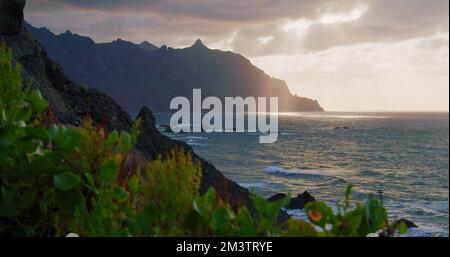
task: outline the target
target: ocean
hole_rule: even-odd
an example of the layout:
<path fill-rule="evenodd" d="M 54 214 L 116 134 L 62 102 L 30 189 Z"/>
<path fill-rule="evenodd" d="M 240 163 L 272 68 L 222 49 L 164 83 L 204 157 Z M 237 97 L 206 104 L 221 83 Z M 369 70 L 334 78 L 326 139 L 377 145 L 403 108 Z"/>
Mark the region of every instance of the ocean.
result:
<path fill-rule="evenodd" d="M 370 194 L 377 194 L 381 191 L 390 216 L 398 218 L 406 218 L 417 224 L 419 228 L 411 229 L 408 236 L 449 236 L 449 113 L 348 113 L 326 112 L 323 113 L 284 113 L 279 115 L 279 131 L 278 142 L 271 144 L 259 144 L 259 133 L 207 133 L 167 134 L 172 138 L 184 141 L 191 145 L 196 153 L 213 164 L 229 178 L 253 192 L 269 197 L 276 193 L 289 193 L 294 196 L 307 190 L 318 200 L 334 205 L 338 199 L 343 199 L 346 186 L 351 183 L 353 187 L 352 199 L 361 201 Z M 161 124 L 169 124 L 170 114 L 156 114 L 157 122 Z M 300 209 L 288 212 L 295 217 L 306 218 Z"/>

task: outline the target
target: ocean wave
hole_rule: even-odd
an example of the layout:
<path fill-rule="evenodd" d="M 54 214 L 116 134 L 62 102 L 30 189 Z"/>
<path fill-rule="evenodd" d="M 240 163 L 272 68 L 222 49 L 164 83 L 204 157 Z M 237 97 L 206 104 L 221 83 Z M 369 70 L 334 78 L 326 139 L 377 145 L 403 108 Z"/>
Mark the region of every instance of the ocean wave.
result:
<path fill-rule="evenodd" d="M 446 212 L 448 215 L 449 207 L 449 201 L 431 201 L 429 202 L 423 202 L 419 203 L 423 209 L 430 209 L 434 211 L 441 212 Z"/>
<path fill-rule="evenodd" d="M 445 227 L 437 226 L 430 224 L 426 224 L 426 225 L 418 223 L 418 228 L 409 228 L 407 234 L 401 236 L 404 237 L 448 237 L 448 225 L 445 229 Z"/>
<path fill-rule="evenodd" d="M 279 134 L 283 136 L 293 135 L 297 135 L 299 133 L 295 132 L 280 132 Z"/>
<path fill-rule="evenodd" d="M 178 134 L 167 134 L 166 136 L 170 138 L 171 139 L 177 140 L 181 140 L 185 138 L 185 137 L 182 136 Z"/>
<path fill-rule="evenodd" d="M 208 137 L 196 136 L 185 136 L 187 137 L 183 137 L 187 139 L 200 140 L 205 140 L 209 139 Z"/>
<path fill-rule="evenodd" d="M 187 144 L 193 146 L 206 146 L 205 144 L 197 143 L 197 141 L 195 140 L 190 139 L 186 141 Z"/>
<path fill-rule="evenodd" d="M 303 210 L 299 209 L 285 209 L 286 213 L 292 217 L 296 219 L 298 219 L 308 221 L 308 217 L 306 213 Z"/>
<path fill-rule="evenodd" d="M 302 175 L 321 176 L 331 176 L 335 175 L 335 172 L 320 170 L 291 170 L 285 169 L 281 167 L 275 166 L 269 166 L 263 170 L 268 173 L 278 173 L 286 175 Z"/>
<path fill-rule="evenodd" d="M 243 187 L 248 189 L 257 188 L 263 188 L 267 185 L 266 184 L 262 182 L 252 181 L 244 181 L 242 182 L 238 182 L 239 185 Z"/>

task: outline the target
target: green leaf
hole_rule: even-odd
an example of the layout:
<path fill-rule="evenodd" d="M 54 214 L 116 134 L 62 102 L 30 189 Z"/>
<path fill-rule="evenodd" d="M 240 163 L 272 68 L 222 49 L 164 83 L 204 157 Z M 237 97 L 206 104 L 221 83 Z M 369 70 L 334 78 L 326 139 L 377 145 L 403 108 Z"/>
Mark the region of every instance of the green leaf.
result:
<path fill-rule="evenodd" d="M 85 205 L 85 199 L 83 195 L 80 190 L 76 189 L 71 189 L 73 190 L 65 191 L 57 191 L 56 194 L 55 200 L 58 207 L 60 208 L 63 215 L 66 216 L 72 217 L 72 215 L 74 215 L 76 211 L 81 212 L 85 211 L 86 206 Z"/>
<path fill-rule="evenodd" d="M 58 137 L 60 136 L 61 131 L 59 127 L 57 125 L 53 124 L 52 124 L 49 129 L 48 132 L 49 139 L 54 140 Z"/>
<path fill-rule="evenodd" d="M 228 208 L 220 207 L 215 210 L 212 215 L 212 219 L 210 224 L 213 231 L 221 233 L 225 233 L 226 229 L 231 229 L 231 226 L 230 221 L 234 219 L 235 215 L 233 211 Z"/>
<path fill-rule="evenodd" d="M 385 210 L 380 201 L 372 197 L 370 197 L 365 201 L 364 205 L 366 218 L 366 222 L 368 226 L 369 231 L 367 232 L 371 233 L 375 232 L 382 228 L 385 224 L 384 224 L 386 219 L 387 219 Z"/>
<path fill-rule="evenodd" d="M 44 218 L 47 217 L 48 213 L 48 208 L 49 202 L 48 204 L 48 199 L 45 198 L 39 201 L 39 208 L 41 213 Z"/>
<path fill-rule="evenodd" d="M 215 210 L 212 217 L 213 221 L 214 222 L 218 224 L 225 223 L 229 221 L 229 220 L 233 220 L 235 218 L 235 214 L 228 208 L 220 207 Z"/>
<path fill-rule="evenodd" d="M 111 132 L 105 142 L 106 146 L 109 146 L 107 147 L 112 148 L 116 143 L 119 137 L 119 133 L 115 130 Z"/>
<path fill-rule="evenodd" d="M 48 107 L 48 102 L 44 100 L 40 92 L 41 91 L 35 90 L 29 95 L 27 100 L 28 100 L 34 113 L 40 114 L 43 111 Z"/>
<path fill-rule="evenodd" d="M 135 175 L 131 177 L 128 183 L 129 187 L 130 188 L 132 192 L 138 192 L 139 188 L 139 178 Z"/>
<path fill-rule="evenodd" d="M 97 194 L 98 194 L 97 188 L 96 188 L 94 176 L 91 173 L 85 172 L 84 175 L 86 179 L 86 183 L 85 186 L 93 192 Z"/>
<path fill-rule="evenodd" d="M 32 114 L 30 110 L 28 109 L 20 109 L 20 110 L 17 114 L 16 119 L 19 120 L 24 121 L 22 122 L 27 122 L 30 118 Z"/>
<path fill-rule="evenodd" d="M 125 201 L 129 198 L 129 194 L 123 187 L 119 187 L 115 189 L 114 194 L 115 198 L 120 201 Z"/>
<path fill-rule="evenodd" d="M 65 173 L 55 174 L 53 177 L 53 181 L 56 188 L 62 191 L 67 191 L 72 189 L 79 185 L 81 181 L 80 177 L 70 172 L 63 172 Z"/>
<path fill-rule="evenodd" d="M 201 199 L 198 197 L 197 197 L 193 199 L 193 209 L 202 217 L 206 217 L 206 212 L 205 208 L 202 207 L 200 201 L 201 203 Z"/>
<path fill-rule="evenodd" d="M 249 227 L 254 225 L 254 221 L 247 207 L 244 206 L 244 207 L 239 208 L 237 215 L 237 218 L 236 218 L 238 222 L 241 226 L 245 226 Z"/>
<path fill-rule="evenodd" d="M 118 168 L 114 161 L 111 160 L 106 162 L 101 166 L 100 173 L 100 183 L 103 185 L 110 183 L 112 183 L 115 181 Z"/>
<path fill-rule="evenodd" d="M 267 215 L 270 220 L 274 221 L 277 217 L 280 210 L 287 205 L 288 205 L 291 199 L 290 196 L 286 196 L 283 198 L 268 204 L 267 211 Z"/>
<path fill-rule="evenodd" d="M 345 200 L 344 211 L 346 211 L 350 206 L 350 198 L 352 190 L 353 185 L 352 187 L 351 183 L 349 186 L 348 184 L 345 195 Z"/>
<path fill-rule="evenodd" d="M 1 188 L 0 205 L 0 217 L 12 217 L 18 214 L 18 207 L 16 202 L 17 196 L 17 191 L 12 189 L 8 189 L 4 187 Z"/>
<path fill-rule="evenodd" d="M 303 220 L 291 219 L 287 221 L 288 227 L 287 231 L 283 234 L 283 236 L 290 237 L 316 237 L 318 236 L 318 232 L 316 230 L 312 225 L 305 221 Z"/>
<path fill-rule="evenodd" d="M 87 183 L 90 187 L 95 188 L 94 178 L 92 174 L 87 172 L 84 173 L 84 174 L 86 178 Z"/>
<path fill-rule="evenodd" d="M 121 132 L 120 138 L 122 150 L 125 151 L 127 151 L 131 149 L 132 145 L 132 140 L 131 135 L 125 132 Z"/>
<path fill-rule="evenodd" d="M 139 227 L 145 232 L 146 232 L 150 231 L 152 227 L 152 223 L 154 222 L 157 217 L 157 215 L 156 210 L 152 207 L 149 206 L 149 207 L 144 208 L 137 213 L 136 216 L 136 221 Z"/>
<path fill-rule="evenodd" d="M 29 176 L 37 176 L 47 174 L 52 174 L 61 173 L 65 171 L 64 166 L 59 165 L 60 157 L 61 156 L 55 156 L 55 152 L 48 152 L 43 156 L 38 156 L 34 157 L 26 171 Z M 54 166 L 56 162 L 57 166 Z"/>
<path fill-rule="evenodd" d="M 24 209 L 30 207 L 33 202 L 34 201 L 36 197 L 36 193 L 34 192 L 29 191 L 27 192 L 23 192 L 21 196 L 18 199 L 18 206 L 20 209 Z"/>
<path fill-rule="evenodd" d="M 40 140 L 34 151 L 30 153 L 27 153 L 28 158 L 30 159 L 35 156 L 42 156 L 44 155 L 43 142 L 41 141 Z"/>
<path fill-rule="evenodd" d="M 400 234 L 406 234 L 408 231 L 408 227 L 406 223 L 402 221 L 399 223 L 398 223 L 397 227 L 399 235 Z"/>
<path fill-rule="evenodd" d="M 309 220 L 314 224 L 323 228 L 328 224 L 332 224 L 333 223 L 335 218 L 332 209 L 324 203 L 320 202 L 316 201 L 318 202 L 312 202 L 308 203 L 305 207 L 305 211 L 308 216 Z"/>

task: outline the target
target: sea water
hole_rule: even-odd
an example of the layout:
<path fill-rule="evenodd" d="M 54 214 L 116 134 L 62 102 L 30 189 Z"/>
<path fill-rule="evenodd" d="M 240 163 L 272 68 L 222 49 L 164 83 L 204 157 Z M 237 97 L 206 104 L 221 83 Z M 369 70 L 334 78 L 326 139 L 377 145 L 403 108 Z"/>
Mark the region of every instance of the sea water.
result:
<path fill-rule="evenodd" d="M 370 194 L 377 194 L 381 190 L 391 218 L 406 218 L 416 223 L 420 228 L 410 230 L 409 236 L 449 236 L 449 113 L 281 113 L 279 117 L 279 131 L 278 142 L 271 144 L 259 144 L 259 133 L 207 133 L 167 134 L 172 138 L 184 141 L 191 145 L 197 154 L 212 163 L 229 178 L 252 191 L 267 197 L 280 192 L 295 195 L 307 190 L 318 200 L 327 202 L 332 205 L 342 198 L 348 183 L 353 185 L 352 197 L 356 200 L 362 200 Z M 170 114 L 156 114 L 157 120 L 159 124 L 169 124 Z M 289 211 L 294 216 L 304 218 L 304 213 L 299 210 Z"/>

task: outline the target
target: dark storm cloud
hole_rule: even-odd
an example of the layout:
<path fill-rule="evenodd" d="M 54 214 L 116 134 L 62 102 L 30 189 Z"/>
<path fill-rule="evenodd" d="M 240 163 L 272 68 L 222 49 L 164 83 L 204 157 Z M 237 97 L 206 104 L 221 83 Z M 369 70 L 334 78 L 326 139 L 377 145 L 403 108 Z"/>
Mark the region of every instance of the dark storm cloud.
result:
<path fill-rule="evenodd" d="M 287 18 L 314 17 L 322 12 L 328 10 L 343 11 L 353 6 L 356 0 L 251 0 L 239 1 L 225 0 L 190 0 L 188 1 L 178 0 L 98 0 L 94 1 L 88 0 L 46 0 L 46 2 L 54 1 L 67 3 L 72 6 L 92 10 L 126 11 L 141 12 L 154 12 L 162 15 L 166 15 L 226 21 L 230 22 L 251 21 L 278 18 Z"/>
<path fill-rule="evenodd" d="M 272 54 L 288 54 L 300 51 L 317 51 L 339 46 L 363 43 L 393 42 L 411 38 L 427 36 L 440 32 L 448 32 L 448 0 L 318 0 L 192 0 L 188 1 L 176 0 L 34 0 L 28 1 L 27 14 L 31 21 L 59 30 L 63 27 L 72 28 L 81 34 L 86 34 L 102 41 L 120 37 L 136 41 L 147 39 L 157 44 L 184 45 L 198 37 L 209 43 L 224 42 L 235 50 L 249 56 L 258 56 Z M 353 21 L 332 23 L 333 24 L 316 22 L 325 14 L 346 14 L 361 6 L 368 7 L 360 18 Z M 291 30 L 287 32 L 279 29 L 287 22 L 294 22 L 298 20 L 305 20 L 311 23 L 300 36 Z M 269 39 L 261 45 L 261 38 Z"/>

